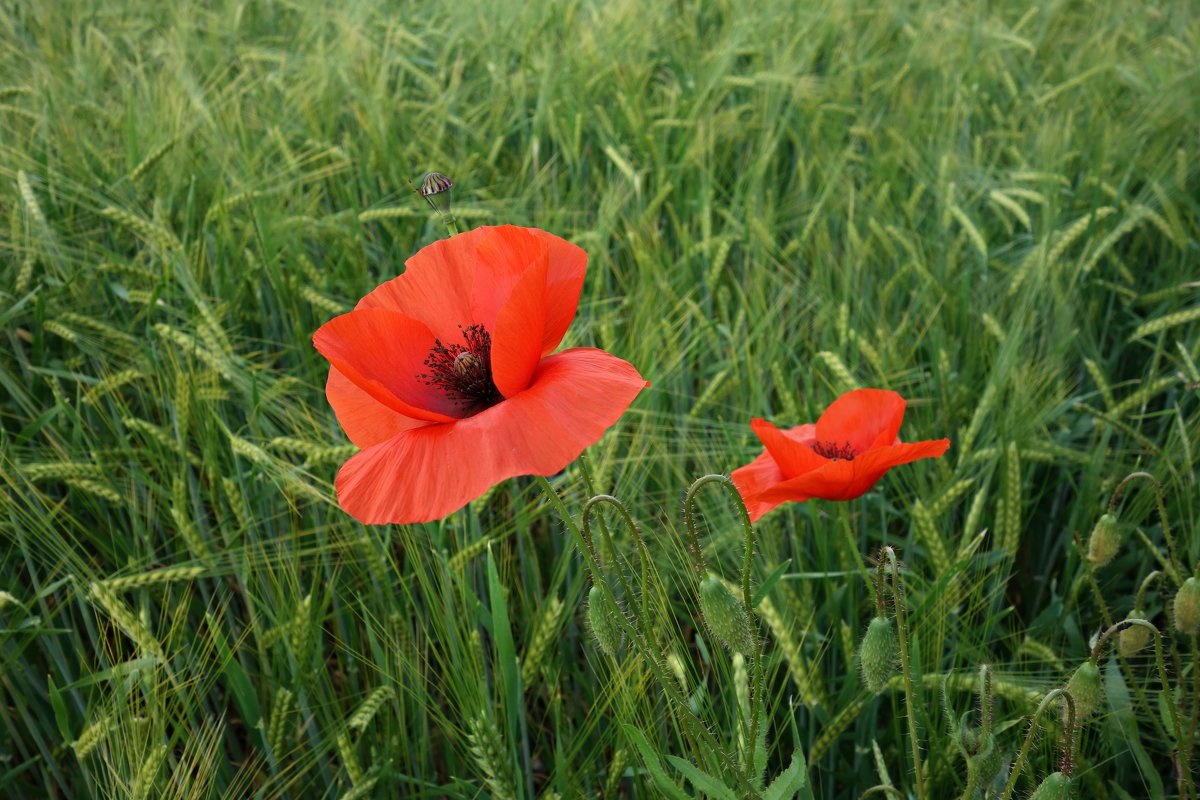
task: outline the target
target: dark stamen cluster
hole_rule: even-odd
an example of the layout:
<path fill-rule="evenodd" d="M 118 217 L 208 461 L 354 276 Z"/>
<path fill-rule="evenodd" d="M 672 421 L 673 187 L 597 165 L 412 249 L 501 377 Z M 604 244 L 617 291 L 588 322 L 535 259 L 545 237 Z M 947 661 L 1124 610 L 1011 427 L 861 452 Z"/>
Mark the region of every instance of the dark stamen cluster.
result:
<path fill-rule="evenodd" d="M 818 441 L 811 446 L 812 451 L 825 458 L 833 460 L 853 460 L 857 453 L 849 442 L 840 443 L 834 442 L 826 442 Z"/>
<path fill-rule="evenodd" d="M 481 324 L 460 328 L 465 344 L 444 345 L 438 338 L 424 362 L 430 371 L 416 376 L 426 385 L 439 387 L 452 401 L 464 406 L 475 406 L 481 409 L 493 405 L 502 398 L 492 378 L 491 361 L 491 336 Z"/>

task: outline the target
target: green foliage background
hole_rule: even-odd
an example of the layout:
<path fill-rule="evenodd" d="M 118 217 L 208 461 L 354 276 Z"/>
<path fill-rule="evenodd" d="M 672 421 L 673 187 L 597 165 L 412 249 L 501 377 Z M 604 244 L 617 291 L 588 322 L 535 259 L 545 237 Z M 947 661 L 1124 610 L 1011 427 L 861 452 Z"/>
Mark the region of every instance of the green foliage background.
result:
<path fill-rule="evenodd" d="M 1090 530 L 1117 479 L 1138 468 L 1161 480 L 1183 563 L 1199 558 L 1200 371 L 1200 16 L 1193 2 L 663 2 L 177 2 L 0 3 L 0 780 L 5 798 L 657 796 L 623 724 L 640 730 L 659 753 L 705 762 L 641 662 L 602 654 L 583 623 L 588 578 L 556 509 L 529 479 L 514 480 L 439 525 L 363 529 L 336 508 L 330 481 L 351 452 L 322 394 L 326 367 L 309 337 L 444 231 L 411 190 L 429 168 L 451 174 L 459 223 L 536 225 L 579 243 L 591 256 L 580 312 L 565 345 L 598 345 L 634 363 L 653 383 L 613 431 L 553 483 L 574 516 L 591 492 L 620 496 L 642 524 L 653 558 L 658 643 L 696 711 L 732 749 L 740 674 L 699 625 L 679 524 L 681 491 L 698 475 L 731 470 L 758 453 L 749 418 L 799 425 L 853 385 L 893 388 L 910 399 L 904 438 L 953 438 L 947 457 L 899 469 L 844 511 L 862 554 L 892 543 L 907 564 L 928 771 L 935 798 L 957 796 L 965 773 L 937 706 L 942 673 L 955 672 L 949 700 L 966 712 L 975 668 L 987 661 L 997 672 L 1002 749 L 1011 756 L 1036 697 L 1069 676 L 1107 615 L 1123 618 L 1164 540 L 1149 492 L 1134 488 L 1120 515 L 1127 545 L 1089 591 L 1071 535 Z M 797 748 L 810 756 L 815 797 L 844 799 L 885 780 L 907 785 L 912 766 L 898 691 L 871 698 L 858 682 L 853 650 L 871 612 L 833 504 L 813 502 L 772 513 L 758 527 L 757 580 L 789 562 L 760 611 L 767 634 L 770 774 Z M 1177 797 L 1168 739 L 1145 655 L 1105 670 L 1110 704 L 1083 730 L 1079 769 L 1085 797 Z M 727 579 L 735 579 L 742 544 L 734 515 L 716 491 L 703 497 L 706 551 Z M 1054 767 L 1052 736 L 1042 739 L 1021 788 Z M 1162 628 L 1166 586 L 1142 610 Z"/>

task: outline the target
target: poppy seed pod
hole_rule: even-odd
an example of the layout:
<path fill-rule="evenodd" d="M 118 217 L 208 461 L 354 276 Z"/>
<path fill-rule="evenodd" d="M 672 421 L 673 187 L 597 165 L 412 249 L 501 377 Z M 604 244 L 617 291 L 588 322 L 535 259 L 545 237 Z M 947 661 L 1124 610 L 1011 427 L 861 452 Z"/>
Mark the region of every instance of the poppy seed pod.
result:
<path fill-rule="evenodd" d="M 587 611 L 589 625 L 595 638 L 603 651 L 615 658 L 623 641 L 623 634 L 619 627 L 615 617 L 616 611 L 611 607 L 598 586 L 594 586 L 589 590 Z"/>
<path fill-rule="evenodd" d="M 423 176 L 417 191 L 429 204 L 435 211 L 444 216 L 450 214 L 451 202 L 451 191 L 453 184 L 450 178 L 440 173 L 430 171 Z"/>
<path fill-rule="evenodd" d="M 872 619 L 861 643 L 859 655 L 860 668 L 864 684 L 872 693 L 879 693 L 895 673 L 898 647 L 891 619 L 884 616 L 877 616 Z"/>
<path fill-rule="evenodd" d="M 1103 567 L 1110 563 L 1119 552 L 1121 544 L 1121 538 L 1116 518 L 1112 515 L 1107 513 L 1102 515 L 1095 525 L 1091 533 L 1088 544 L 1087 558 L 1094 567 Z"/>
<path fill-rule="evenodd" d="M 701 582 L 699 589 L 700 605 L 704 621 L 710 632 L 727 647 L 746 656 L 754 655 L 755 639 L 749 617 L 743 605 L 735 598 L 722 581 L 714 576 L 710 575 Z"/>
<path fill-rule="evenodd" d="M 1130 657 L 1144 648 L 1150 640 L 1151 631 L 1143 625 L 1132 625 L 1121 630 L 1118 636 L 1118 649 L 1120 654 L 1125 657 Z M 1144 613 L 1138 609 L 1133 609 L 1127 616 L 1126 620 L 1146 620 Z"/>
<path fill-rule="evenodd" d="M 1175 596 L 1174 605 L 1174 626 L 1177 631 L 1186 635 L 1195 635 L 1200 632 L 1200 581 L 1195 577 L 1189 577 Z"/>
<path fill-rule="evenodd" d="M 1105 699 L 1098 666 L 1089 660 L 1084 662 L 1073 674 L 1066 687 L 1074 701 L 1076 712 L 1076 719 L 1081 721 L 1094 711 L 1098 709 Z"/>
<path fill-rule="evenodd" d="M 1030 800 L 1066 800 L 1070 793 L 1070 778 L 1061 772 L 1056 771 L 1045 778 L 1030 797 Z"/>

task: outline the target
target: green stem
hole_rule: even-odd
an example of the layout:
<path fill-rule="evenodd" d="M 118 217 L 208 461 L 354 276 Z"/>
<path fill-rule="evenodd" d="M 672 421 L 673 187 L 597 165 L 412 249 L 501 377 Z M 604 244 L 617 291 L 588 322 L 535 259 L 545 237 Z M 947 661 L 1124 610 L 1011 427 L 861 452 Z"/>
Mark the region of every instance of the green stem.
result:
<path fill-rule="evenodd" d="M 1171 565 L 1170 575 L 1177 585 L 1182 585 L 1180 574 L 1182 567 L 1178 559 L 1173 536 L 1171 532 L 1161 485 L 1157 479 L 1148 472 L 1138 471 L 1127 475 L 1113 490 L 1108 507 L 1108 513 L 1114 516 L 1123 492 L 1128 484 L 1137 479 L 1147 480 L 1152 486 L 1155 496 L 1156 504 Z"/>
<path fill-rule="evenodd" d="M 892 546 L 885 546 L 883 554 L 888 561 L 891 569 L 891 577 L 893 585 L 902 672 L 905 694 L 907 716 L 912 753 L 914 760 L 914 773 L 918 800 L 925 800 L 926 795 L 916 718 L 916 707 L 915 692 L 912 677 L 903 585 L 899 575 L 899 562 Z"/>
<path fill-rule="evenodd" d="M 868 789 L 860 795 L 860 800 L 874 794 L 891 794 L 904 800 L 904 794 L 894 787 L 886 785 L 878 785 Z"/>
<path fill-rule="evenodd" d="M 978 783 L 978 771 L 968 766 L 968 780 L 964 791 L 959 800 L 972 800 L 975 791 Z"/>
<path fill-rule="evenodd" d="M 1009 777 L 998 800 L 1010 800 L 1012 794 L 1021 771 L 1024 766 L 1036 732 L 1040 715 L 1053 699 L 1062 697 L 1067 704 L 1069 721 L 1072 728 L 1074 724 L 1075 711 L 1073 699 L 1065 689 L 1058 688 L 1050 691 L 1044 696 L 1030 719 L 1029 728 L 1017 757 L 1014 761 Z"/>

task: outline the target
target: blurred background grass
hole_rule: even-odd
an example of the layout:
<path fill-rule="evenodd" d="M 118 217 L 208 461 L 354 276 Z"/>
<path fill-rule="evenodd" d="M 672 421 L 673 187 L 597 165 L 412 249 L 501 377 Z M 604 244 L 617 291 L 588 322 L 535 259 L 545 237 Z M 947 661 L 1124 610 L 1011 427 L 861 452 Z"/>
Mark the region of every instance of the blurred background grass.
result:
<path fill-rule="evenodd" d="M 1138 467 L 1162 480 L 1185 563 L 1199 558 L 1198 507 L 1200 17 L 1194 3 L 679 2 L 178 2 L 62 0 L 0 7 L 0 546 L 0 789 L 6 797 L 654 797 L 620 723 L 638 726 L 661 752 L 689 757 L 691 746 L 636 659 L 607 660 L 581 624 L 587 578 L 555 512 L 527 479 L 511 481 L 440 525 L 363 529 L 336 508 L 330 482 L 350 448 L 323 397 L 325 366 L 310 335 L 444 231 L 412 191 L 426 169 L 452 175 L 459 223 L 537 225 L 581 244 L 591 257 L 579 315 L 564 344 L 600 346 L 634 363 L 653 383 L 618 426 L 554 483 L 575 513 L 590 491 L 619 495 L 643 524 L 661 580 L 662 646 L 697 711 L 728 742 L 739 674 L 698 627 L 678 526 L 680 493 L 699 474 L 732 470 L 759 452 L 747 425 L 751 415 L 799 425 L 851 386 L 891 387 L 909 398 L 905 438 L 953 438 L 948 457 L 900 469 L 848 509 L 863 553 L 893 543 L 909 566 L 931 779 L 939 797 L 961 792 L 963 773 L 936 707 L 941 673 L 992 663 L 1004 686 L 999 718 L 1013 722 L 1077 663 L 1106 613 L 1081 586 L 1072 533 L 1089 531 L 1116 480 Z M 872 606 L 838 537 L 835 507 L 815 502 L 774 513 L 760 524 L 759 578 L 791 559 L 768 599 L 771 772 L 797 747 L 810 754 L 817 797 L 844 798 L 911 770 L 897 696 L 868 697 L 855 678 L 853 649 Z M 1162 719 L 1115 703 L 1082 737 L 1081 770 L 1090 797 L 1176 796 Z M 1128 548 L 1097 577 L 1117 619 L 1127 610 L 1163 536 L 1148 494 L 1133 494 L 1122 513 Z M 710 557 L 732 579 L 741 546 L 733 516 L 715 494 L 705 501 Z M 497 609 L 511 616 L 512 643 L 493 628 Z M 1148 615 L 1162 625 L 1163 598 L 1152 591 Z M 519 662 L 522 693 L 501 680 Z M 1052 769 L 1048 743 L 1034 765 Z"/>

